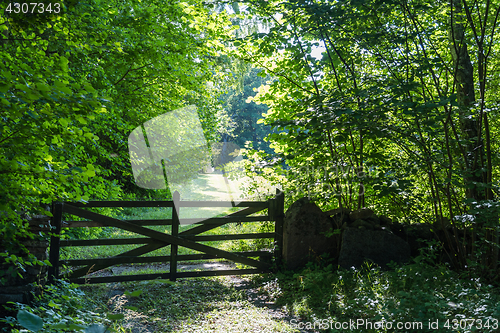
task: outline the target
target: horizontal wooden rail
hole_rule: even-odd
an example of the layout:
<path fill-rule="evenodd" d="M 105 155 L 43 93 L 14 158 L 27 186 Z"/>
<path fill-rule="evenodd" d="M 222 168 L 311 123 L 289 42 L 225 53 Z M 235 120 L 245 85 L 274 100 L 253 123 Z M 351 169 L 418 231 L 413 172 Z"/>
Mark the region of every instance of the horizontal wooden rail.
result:
<path fill-rule="evenodd" d="M 163 207 L 173 207 L 173 201 L 90 201 L 86 203 L 78 202 L 71 203 L 72 206 L 82 208 L 105 207 L 154 207 L 158 208 Z M 236 207 L 259 207 L 268 208 L 268 201 L 243 201 L 239 202 L 225 201 L 179 201 L 179 207 L 229 207 L 227 208 Z"/>
<path fill-rule="evenodd" d="M 71 205 L 82 208 L 107 207 L 157 207 L 155 208 L 164 207 L 173 207 L 173 201 L 89 201 L 85 203 L 79 202 L 71 202 Z"/>
<path fill-rule="evenodd" d="M 124 275 L 119 276 L 97 277 L 81 278 L 69 279 L 70 282 L 80 284 L 108 283 L 113 282 L 142 281 L 160 279 L 170 279 L 170 273 L 157 273 L 155 274 Z M 226 270 L 204 271 L 178 272 L 176 274 L 176 278 L 204 277 L 213 276 L 242 275 L 262 273 L 264 271 L 257 269 L 240 269 L 236 270 Z"/>
<path fill-rule="evenodd" d="M 263 215 L 259 216 L 245 216 L 237 217 L 239 216 L 230 217 L 208 218 L 202 221 L 198 218 L 188 219 L 179 219 L 181 225 L 202 224 L 217 224 L 222 222 L 225 223 L 245 223 L 249 222 L 270 221 L 270 217 Z M 72 220 L 68 221 L 63 221 L 62 228 L 97 227 L 105 227 L 109 226 L 100 222 L 92 221 L 75 221 Z M 159 219 L 155 220 L 124 220 L 124 221 L 132 223 L 136 225 L 145 226 L 172 225 L 172 219 Z"/>
<path fill-rule="evenodd" d="M 243 201 L 239 202 L 225 201 L 179 201 L 179 207 L 224 207 L 228 208 L 235 207 L 255 207 L 268 208 L 268 201 Z"/>
<path fill-rule="evenodd" d="M 60 240 L 60 246 L 62 247 L 81 246 L 79 247 L 88 246 L 98 246 L 121 245 L 141 244 L 152 243 L 162 243 L 149 238 L 143 237 L 141 238 L 108 239 L 79 240 Z M 217 241 L 228 240 L 251 239 L 261 239 L 272 238 L 276 237 L 274 233 L 250 233 L 248 234 L 238 234 L 216 235 L 197 235 L 185 234 L 179 235 L 179 237 L 196 241 Z"/>
<path fill-rule="evenodd" d="M 76 259 L 60 260 L 60 263 L 69 266 L 76 266 L 100 264 L 128 264 L 151 263 L 155 263 L 159 262 L 168 263 L 172 256 L 147 256 L 143 257 L 131 256 L 122 256 L 120 257 L 85 259 Z M 177 256 L 178 261 L 187 261 L 213 259 L 221 259 L 213 255 L 202 253 L 203 254 L 180 255 Z M 266 251 L 245 251 L 243 252 L 235 252 L 233 253 L 247 257 L 272 257 L 274 253 Z"/>
<path fill-rule="evenodd" d="M 195 241 L 217 241 L 228 240 L 251 239 L 259 239 L 274 238 L 274 233 L 251 233 L 247 234 L 239 234 L 217 235 L 192 235 L 186 234 L 179 237 Z"/>
<path fill-rule="evenodd" d="M 135 238 L 115 239 L 101 239 L 79 240 L 60 240 L 60 247 L 72 247 L 79 246 L 77 247 L 90 246 L 102 246 L 125 245 L 130 245 L 152 243 L 156 243 L 161 244 L 161 242 L 158 242 L 146 237 L 139 238 Z"/>

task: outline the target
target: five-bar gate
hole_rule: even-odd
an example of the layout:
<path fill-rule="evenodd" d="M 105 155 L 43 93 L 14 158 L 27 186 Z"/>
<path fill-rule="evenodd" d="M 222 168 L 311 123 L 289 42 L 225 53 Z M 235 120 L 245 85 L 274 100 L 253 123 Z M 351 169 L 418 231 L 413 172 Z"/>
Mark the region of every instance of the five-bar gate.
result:
<path fill-rule="evenodd" d="M 60 278 L 59 266 L 79 267 L 66 275 L 70 282 L 81 284 L 86 283 L 100 283 L 145 280 L 150 280 L 159 278 L 174 281 L 178 278 L 264 273 L 270 271 L 272 255 L 280 262 L 282 245 L 284 206 L 284 194 L 278 190 L 276 196 L 266 201 L 246 201 L 237 203 L 221 201 L 181 201 L 179 192 L 175 192 L 171 201 L 92 201 L 85 204 L 62 202 L 54 203 L 52 223 L 54 234 L 51 238 L 49 280 Z M 94 207 L 172 207 L 172 218 L 157 220 L 122 220 L 87 210 Z M 61 240 L 59 236 L 63 227 L 73 228 L 82 227 L 115 227 L 144 236 L 139 238 L 73 240 Z M 60 247 L 110 246 L 126 244 L 142 244 L 142 246 L 109 258 L 60 260 Z M 128 275 L 93 277 L 90 273 L 120 264 L 149 263 L 155 262 L 170 263 L 170 273 L 163 273 Z M 270 238 L 274 239 L 274 252 L 264 251 L 229 252 L 200 243 L 204 241 L 212 241 L 246 239 L 261 239 Z M 223 217 L 216 217 L 193 223 L 190 229 L 179 232 L 179 225 L 194 222 L 189 219 L 179 219 L 179 210 L 186 207 L 239 207 L 243 209 Z M 230 223 L 245 223 L 259 221 L 274 221 L 274 232 L 268 233 L 217 235 L 199 235 L 205 232 Z M 177 271 L 177 261 L 183 261 L 222 258 L 251 267 L 243 269 L 207 271 Z M 171 247 L 169 256 L 141 256 L 166 246 Z M 171 234 L 157 231 L 145 226 L 171 225 Z M 200 254 L 178 255 L 178 246 L 201 252 Z M 65 213 L 87 219 L 79 221 L 63 221 Z M 267 210 L 267 215 L 248 216 Z"/>

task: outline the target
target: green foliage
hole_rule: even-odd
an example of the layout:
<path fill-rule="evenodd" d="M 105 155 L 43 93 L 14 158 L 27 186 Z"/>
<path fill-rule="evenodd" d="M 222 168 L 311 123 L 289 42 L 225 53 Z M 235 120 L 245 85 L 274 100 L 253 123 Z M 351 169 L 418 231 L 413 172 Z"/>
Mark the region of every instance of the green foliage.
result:
<path fill-rule="evenodd" d="M 18 313 L 16 318 L 20 325 L 29 330 L 35 332 L 40 331 L 43 327 L 43 321 L 40 317 L 25 310 L 20 310 Z"/>
<path fill-rule="evenodd" d="M 277 299 L 278 304 L 284 305 L 293 313 L 301 318 L 301 322 L 324 323 L 341 323 L 361 319 L 365 322 L 376 322 L 393 323 L 395 329 L 397 323 L 422 323 L 422 329 L 407 329 L 406 332 L 434 332 L 437 328 L 430 328 L 429 323 L 439 321 L 439 332 L 472 332 L 477 328 L 476 324 L 460 329 L 453 329 L 454 320 L 458 321 L 465 318 L 481 320 L 484 325 L 489 320 L 492 329 L 500 312 L 498 289 L 478 279 L 466 279 L 444 266 L 431 265 L 422 260 L 387 271 L 383 271 L 369 264 L 358 270 L 334 270 L 332 266 L 311 266 L 297 273 L 280 273 L 272 283 L 276 285 L 274 290 L 280 290 Z M 390 329 L 370 329 L 363 326 L 361 332 L 390 332 Z M 347 332 L 357 332 L 361 330 L 357 329 L 346 329 Z"/>
<path fill-rule="evenodd" d="M 233 141 L 240 147 L 245 147 L 250 141 L 256 150 L 262 150 L 268 153 L 272 153 L 268 143 L 263 140 L 271 131 L 271 127 L 257 122 L 268 110 L 267 106 L 263 104 L 250 103 L 248 98 L 253 98 L 256 94 L 257 89 L 268 81 L 271 81 L 269 77 L 264 78 L 259 75 L 262 70 L 255 68 L 249 68 L 246 72 L 242 74 L 242 78 L 241 87 L 232 89 L 229 93 L 221 97 L 225 104 L 225 108 L 232 121 L 233 129 L 229 135 L 233 137 Z"/>
<path fill-rule="evenodd" d="M 206 136 L 213 139 L 217 122 L 215 115 L 217 92 L 209 87 L 219 83 L 212 73 L 216 65 L 213 59 L 221 48 L 217 40 L 223 38 L 229 23 L 222 14 L 204 16 L 211 12 L 196 2 L 174 2 L 167 5 L 162 2 L 124 4 L 111 2 L 103 3 L 90 0 L 77 6 L 68 6 L 63 15 L 50 19 L 43 25 L 39 22 L 25 25 L 4 14 L 0 22 L 4 35 L 11 37 L 2 45 L 2 58 L 9 60 L 2 63 L 0 70 L 4 79 L 0 97 L 5 107 L 5 116 L 2 126 L 2 154 L 5 158 L 0 165 L 4 179 L 1 184 L 6 196 L 2 203 L 26 204 L 30 209 L 29 201 L 74 200 L 87 200 L 91 197 L 112 197 L 118 194 L 117 185 L 125 185 L 131 189 L 130 166 L 128 161 L 127 136 L 134 128 L 150 118 L 188 104 L 198 104 Z M 202 37 L 199 28 L 205 25 Z"/>
<path fill-rule="evenodd" d="M 12 308 L 18 312 L 16 318 L 12 317 L 3 318 L 1 321 L 8 324 L 11 328 L 11 332 L 20 332 L 19 328 L 21 327 L 33 332 L 68 332 L 66 331 L 91 333 L 98 332 L 110 332 L 113 326 L 112 322 L 123 318 L 123 314 L 99 314 L 93 311 L 93 304 L 81 290 L 77 289 L 76 285 L 69 284 L 63 281 L 58 281 L 58 285 L 52 285 L 43 287 L 40 295 L 35 298 L 34 302 L 30 306 L 20 303 L 16 303 Z"/>
<path fill-rule="evenodd" d="M 498 165 L 497 143 L 491 140 L 491 136 L 498 128 L 498 76 L 491 71 L 499 61 L 489 55 L 498 53 L 498 23 L 485 8 L 498 12 L 499 1 L 468 2 L 396 1 L 311 1 L 298 0 L 289 2 L 271 1 L 253 2 L 249 14 L 266 18 L 272 23 L 267 31 L 250 34 L 237 40 L 240 58 L 253 62 L 276 80 L 261 87 L 253 100 L 267 105 L 269 109 L 262 122 L 273 127 L 273 132 L 266 137 L 275 153 L 264 159 L 273 171 L 267 174 L 284 176 L 283 188 L 289 197 L 311 196 L 326 201 L 325 208 L 345 207 L 353 209 L 370 206 L 403 222 L 433 222 L 445 217 L 450 220 L 455 232 L 465 225 L 476 224 L 476 231 L 484 229 L 483 212 L 471 213 L 473 206 L 497 203 Z M 447 239 L 442 239 L 454 250 L 454 267 L 466 267 L 466 256 L 477 255 L 476 250 L 498 259 L 498 248 L 483 241 L 482 250 L 474 248 L 465 252 Z M 485 238 L 490 244 L 498 244 L 498 217 L 493 217 L 494 225 Z M 497 259 L 487 259 L 490 268 L 495 269 Z"/>
<path fill-rule="evenodd" d="M 0 202 L 1 221 L 0 226 L 1 252 L 10 255 L 12 249 L 22 248 L 17 239 L 31 237 L 20 214 L 48 213 L 41 206 L 58 200 L 73 201 L 119 198 L 125 193 L 132 192 L 144 196 L 152 195 L 134 185 L 127 147 L 127 138 L 132 130 L 147 120 L 185 105 L 196 104 L 207 140 L 217 141 L 218 115 L 222 112 L 217 97 L 225 88 L 223 78 L 217 74 L 219 64 L 217 59 L 222 50 L 221 40 L 225 39 L 233 29 L 226 13 L 216 13 L 202 2 L 197 0 L 165 2 L 161 1 L 135 2 L 87 0 L 78 3 L 64 2 L 60 13 L 26 15 L 9 13 L 3 6 L 0 16 L 0 59 L 0 100 L 2 121 L 0 127 Z"/>

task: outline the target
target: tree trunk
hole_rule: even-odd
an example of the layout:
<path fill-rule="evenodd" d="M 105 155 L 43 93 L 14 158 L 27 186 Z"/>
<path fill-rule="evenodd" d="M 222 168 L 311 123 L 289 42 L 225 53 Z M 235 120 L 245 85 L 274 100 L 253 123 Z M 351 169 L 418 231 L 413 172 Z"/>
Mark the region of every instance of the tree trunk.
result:
<path fill-rule="evenodd" d="M 489 138 L 489 132 L 487 114 L 482 115 L 485 121 L 482 125 L 481 113 L 477 114 L 471 111 L 475 101 L 474 80 L 474 69 L 469 56 L 464 29 L 465 24 L 475 30 L 470 14 L 467 18 L 462 14 L 462 0 L 450 0 L 451 8 L 450 32 L 451 52 L 454 68 L 454 82 L 456 89 L 459 108 L 460 127 L 467 142 L 465 146 L 465 168 L 464 181 L 466 188 L 466 198 L 471 202 L 479 203 L 484 200 L 492 199 L 491 191 L 481 184 L 491 183 L 491 161 L 484 158 L 485 150 L 481 126 L 485 125 L 485 130 L 488 158 L 490 153 Z M 470 256 L 471 260 L 480 259 L 476 256 L 477 246 L 482 254 L 480 260 L 483 268 L 489 267 L 496 271 L 498 256 L 498 249 L 495 245 L 499 243 L 496 228 L 490 228 L 495 224 L 487 220 L 492 218 L 486 208 L 483 213 L 473 214 L 474 218 L 472 234 L 472 244 Z M 484 61 L 481 41 L 478 45 L 479 51 L 479 62 L 478 67 L 481 92 L 481 103 L 484 103 Z M 493 246 L 487 244 L 487 241 L 493 242 Z M 488 171 L 484 171 L 484 165 Z M 483 274 L 489 274 L 487 270 Z M 498 221 L 498 217 L 493 219 Z"/>
<path fill-rule="evenodd" d="M 451 0 L 452 7 L 451 14 L 450 31 L 449 35 L 451 44 L 451 51 L 454 67 L 454 81 L 457 93 L 457 101 L 459 105 L 460 119 L 460 126 L 467 142 L 465 149 L 466 153 L 465 160 L 465 170 L 464 181 L 467 188 L 466 193 L 467 198 L 479 201 L 486 199 L 484 191 L 475 184 L 483 182 L 483 173 L 481 169 L 484 148 L 482 144 L 482 140 L 478 136 L 480 132 L 479 127 L 480 123 L 469 110 L 473 105 L 475 101 L 474 80 L 474 70 L 470 58 L 465 38 L 464 27 L 465 18 L 462 13 L 461 0 Z"/>

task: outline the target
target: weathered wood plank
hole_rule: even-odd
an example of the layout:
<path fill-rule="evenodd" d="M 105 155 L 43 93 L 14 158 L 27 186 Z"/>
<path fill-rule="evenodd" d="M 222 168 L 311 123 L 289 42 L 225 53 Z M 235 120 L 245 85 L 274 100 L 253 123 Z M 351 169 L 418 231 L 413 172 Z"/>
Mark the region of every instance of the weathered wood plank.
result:
<path fill-rule="evenodd" d="M 228 240 L 251 239 L 259 239 L 274 238 L 275 234 L 273 233 L 251 233 L 247 234 L 238 234 L 216 235 L 181 235 L 182 238 L 199 242 L 200 241 L 219 241 Z"/>
<path fill-rule="evenodd" d="M 86 203 L 76 202 L 70 204 L 76 207 L 83 208 L 106 207 L 174 207 L 173 201 L 89 201 Z M 258 207 L 267 208 L 267 201 L 243 201 L 235 203 L 231 201 L 180 201 L 180 207 Z"/>
<path fill-rule="evenodd" d="M 106 225 L 102 223 L 94 221 L 78 221 L 68 220 L 63 222 L 63 227 L 71 228 L 90 227 L 106 227 Z M 157 219 L 155 220 L 126 220 L 128 222 L 143 226 L 171 225 L 173 220 L 169 219 Z"/>
<path fill-rule="evenodd" d="M 233 223 L 240 222 L 238 223 L 266 221 L 271 221 L 267 215 L 260 215 L 262 216 L 242 217 L 221 217 L 209 218 L 202 221 L 198 218 L 188 219 L 180 219 L 181 224 L 217 224 L 222 222 L 225 223 Z"/>
<path fill-rule="evenodd" d="M 246 216 L 235 216 L 225 217 L 209 218 L 202 221 L 200 219 L 192 218 L 179 219 L 181 225 L 192 224 L 207 224 L 230 223 L 244 223 L 249 222 L 270 221 L 269 217 L 265 215 L 258 216 L 254 216 L 250 217 Z M 72 228 L 89 227 L 106 227 L 108 226 L 100 222 L 92 221 L 75 221 L 72 220 L 68 221 L 64 221 L 62 227 Z M 156 220 L 123 220 L 131 223 L 142 226 L 172 225 L 172 219 L 160 219 Z"/>
<path fill-rule="evenodd" d="M 170 279 L 170 273 L 157 273 L 155 274 L 125 275 L 117 276 L 100 277 L 78 278 L 69 279 L 70 282 L 78 284 L 83 284 L 106 283 L 115 282 L 138 281 L 161 279 Z M 266 270 L 254 269 L 241 269 L 237 270 L 230 270 L 208 271 L 186 272 L 177 272 L 177 278 L 201 277 L 212 276 L 241 275 L 254 274 L 258 274 L 267 272 Z"/>
<path fill-rule="evenodd" d="M 155 242 L 159 244 L 162 244 L 147 237 L 141 238 L 135 238 L 113 239 L 101 239 L 79 240 L 60 240 L 60 247 L 69 247 L 78 246 L 82 247 L 87 246 L 101 246 L 124 245 L 128 245 L 143 244 Z"/>
<path fill-rule="evenodd" d="M 173 201 L 88 201 L 87 203 L 77 202 L 71 203 L 72 206 L 83 208 L 106 207 L 173 207 Z"/>
<path fill-rule="evenodd" d="M 180 201 L 180 207 L 229 207 L 227 208 L 236 207 L 258 207 L 264 209 L 268 207 L 267 201 L 242 201 L 235 204 L 234 202 L 230 201 Z"/>
<path fill-rule="evenodd" d="M 61 260 L 60 263 L 67 266 L 95 265 L 106 264 L 112 265 L 123 264 L 154 263 L 159 262 L 165 263 L 170 261 L 171 257 L 169 256 L 143 256 L 139 257 L 133 256 L 123 256 L 119 257 L 102 258 L 88 259 L 75 259 Z M 216 256 L 203 253 L 204 254 L 178 255 L 177 258 L 178 262 L 183 261 L 188 261 L 212 259 L 217 259 Z M 246 251 L 242 252 L 233 252 L 246 257 L 264 257 L 268 258 L 273 256 L 273 252 L 263 251 Z"/>
<path fill-rule="evenodd" d="M 99 246 L 122 245 L 130 245 L 151 243 L 158 242 L 146 237 L 140 238 L 107 239 L 78 240 L 60 240 L 60 247 L 70 247 Z M 228 240 L 251 239 L 257 239 L 274 238 L 276 233 L 250 233 L 248 234 L 238 234 L 216 235 L 201 235 L 201 236 L 189 234 L 179 234 L 179 237 L 195 241 L 219 241 Z"/>
<path fill-rule="evenodd" d="M 171 233 L 173 237 L 178 237 L 179 231 L 179 208 L 180 195 L 178 191 L 174 191 L 173 196 L 174 206 L 172 214 L 172 222 Z M 176 282 L 177 266 L 178 245 L 174 243 L 171 244 L 170 263 L 170 280 Z"/>

